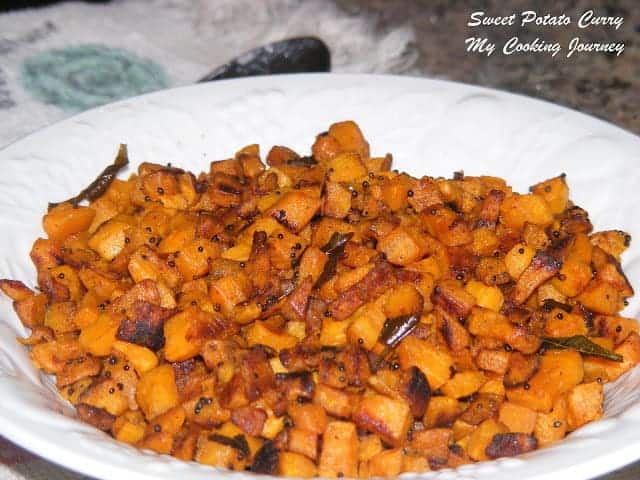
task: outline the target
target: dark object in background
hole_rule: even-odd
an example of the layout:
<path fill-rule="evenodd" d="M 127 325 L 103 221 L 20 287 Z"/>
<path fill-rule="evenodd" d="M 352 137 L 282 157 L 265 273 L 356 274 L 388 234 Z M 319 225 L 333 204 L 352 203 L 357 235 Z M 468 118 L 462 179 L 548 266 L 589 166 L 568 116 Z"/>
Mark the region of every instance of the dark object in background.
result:
<path fill-rule="evenodd" d="M 249 51 L 235 58 L 229 62 L 217 68 L 198 81 L 203 82 L 221 79 L 275 74 L 319 72 L 328 72 L 331 66 L 329 49 L 322 40 L 312 37 L 297 37 L 269 44 Z"/>
<path fill-rule="evenodd" d="M 0 1 L 0 12 L 5 12 L 13 10 L 17 10 L 26 8 L 39 7 L 48 5 L 56 3 L 63 3 L 59 0 L 10 0 L 6 1 Z M 84 0 L 85 2 L 92 3 L 106 3 L 111 0 Z"/>

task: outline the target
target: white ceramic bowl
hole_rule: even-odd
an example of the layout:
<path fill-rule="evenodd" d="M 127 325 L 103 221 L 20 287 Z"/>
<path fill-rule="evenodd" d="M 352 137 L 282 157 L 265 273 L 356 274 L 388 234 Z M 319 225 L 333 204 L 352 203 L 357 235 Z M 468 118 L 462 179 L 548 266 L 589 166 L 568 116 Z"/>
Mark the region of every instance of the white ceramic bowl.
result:
<path fill-rule="evenodd" d="M 198 171 L 208 169 L 209 161 L 229 157 L 244 144 L 259 143 L 265 153 L 273 144 L 287 145 L 301 152 L 308 152 L 315 135 L 337 120 L 350 119 L 358 121 L 375 154 L 393 153 L 396 167 L 412 173 L 449 176 L 462 168 L 468 175 L 486 174 L 504 177 L 521 192 L 530 185 L 565 171 L 574 201 L 589 211 L 596 230 L 619 228 L 638 237 L 637 206 L 640 202 L 640 139 L 607 123 L 555 105 L 497 91 L 453 83 L 405 77 L 319 74 L 254 78 L 219 82 L 160 92 L 95 109 L 38 132 L 0 151 L 0 232 L 0 276 L 35 283 L 35 271 L 27 256 L 34 238 L 42 234 L 40 223 L 48 201 L 59 201 L 77 192 L 112 160 L 119 143 L 127 143 L 133 167 L 143 161 L 170 163 Z M 213 478 L 214 469 L 138 450 L 119 443 L 103 433 L 73 419 L 73 409 L 58 397 L 52 380 L 34 369 L 24 349 L 14 338 L 26 334 L 5 297 L 0 302 L 0 433 L 32 452 L 74 470 L 102 479 L 120 478 L 154 480 L 185 478 L 196 480 Z M 574 479 L 594 477 L 640 458 L 640 368 L 606 388 L 605 419 L 584 427 L 556 445 L 524 456 L 464 466 L 457 470 L 407 476 L 443 479 Z M 632 284 L 640 286 L 640 247 L 634 241 L 622 262 Z M 217 471 L 217 478 L 256 478 L 251 474 Z M 639 299 L 633 299 L 624 314 L 638 318 Z"/>

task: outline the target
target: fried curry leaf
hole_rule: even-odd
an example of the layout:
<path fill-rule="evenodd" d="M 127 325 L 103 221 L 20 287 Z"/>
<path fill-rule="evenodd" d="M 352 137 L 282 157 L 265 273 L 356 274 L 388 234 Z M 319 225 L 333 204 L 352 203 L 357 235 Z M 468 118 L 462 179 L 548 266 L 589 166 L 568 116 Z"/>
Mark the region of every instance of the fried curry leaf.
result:
<path fill-rule="evenodd" d="M 416 315 L 404 315 L 398 317 L 386 320 L 379 336 L 379 341 L 387 347 L 393 348 L 403 339 L 413 331 L 419 321 L 419 317 Z"/>
<path fill-rule="evenodd" d="M 125 144 L 120 144 L 118 152 L 114 161 L 111 165 L 107 166 L 90 185 L 84 189 L 77 195 L 69 199 L 62 202 L 48 204 L 48 209 L 50 210 L 61 203 L 69 202 L 74 205 L 85 199 L 92 201 L 98 198 L 104 194 L 109 186 L 113 181 L 119 171 L 129 163 L 127 147 Z"/>
<path fill-rule="evenodd" d="M 558 338 L 543 338 L 543 347 L 557 349 L 573 349 L 584 354 L 599 357 L 618 362 L 623 362 L 623 356 L 604 348 L 588 339 L 586 336 L 580 335 L 575 336 Z"/>
<path fill-rule="evenodd" d="M 353 235 L 353 232 L 345 234 L 338 232 L 334 232 L 329 241 L 320 249 L 328 255 L 328 259 L 321 274 L 315 284 L 313 288 L 319 288 L 334 276 L 336 272 L 337 262 L 344 253 L 344 250 L 347 243 Z"/>

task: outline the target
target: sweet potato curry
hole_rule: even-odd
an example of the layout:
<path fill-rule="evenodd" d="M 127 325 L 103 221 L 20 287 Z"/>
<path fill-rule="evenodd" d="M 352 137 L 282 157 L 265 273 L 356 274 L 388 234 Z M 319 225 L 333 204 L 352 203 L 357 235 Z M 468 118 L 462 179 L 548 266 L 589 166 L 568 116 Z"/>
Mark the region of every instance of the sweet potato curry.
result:
<path fill-rule="evenodd" d="M 127 181 L 115 179 L 114 167 L 72 200 L 51 206 L 42 223 L 48 238 L 37 238 L 30 253 L 38 274 L 34 291 L 16 280 L 1 280 L 0 287 L 14 301 L 15 311 L 32 336 L 22 340 L 38 368 L 54 376 L 61 395 L 76 407 L 78 417 L 127 444 L 218 467 L 289 476 L 368 477 L 432 470 L 525 453 L 549 444 L 602 415 L 603 388 L 640 361 L 640 339 L 637 321 L 618 315 L 633 292 L 619 264 L 630 237 L 622 231 L 593 232 L 587 212 L 570 201 L 564 174 L 536 184 L 525 194 L 515 193 L 501 178 L 455 173 L 451 179 L 411 176 L 391 169 L 392 156 L 372 157 L 358 125 L 345 120 L 317 136 L 308 157 L 277 145 L 262 159 L 257 145 L 246 146 L 229 159 L 211 162 L 208 171 L 196 175 L 171 165 L 142 163 Z M 126 147 L 121 147 L 115 166 L 126 164 Z"/>

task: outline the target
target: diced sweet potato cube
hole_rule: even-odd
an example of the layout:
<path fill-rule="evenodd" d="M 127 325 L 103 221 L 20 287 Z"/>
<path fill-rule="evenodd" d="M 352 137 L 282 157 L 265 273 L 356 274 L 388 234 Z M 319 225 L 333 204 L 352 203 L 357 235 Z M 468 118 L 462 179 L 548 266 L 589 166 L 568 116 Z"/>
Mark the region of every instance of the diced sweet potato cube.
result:
<path fill-rule="evenodd" d="M 450 426 L 454 421 L 462 412 L 465 408 L 458 400 L 443 396 L 439 397 L 432 397 L 429 402 L 424 419 L 425 425 L 429 428 Z"/>
<path fill-rule="evenodd" d="M 391 154 L 388 153 L 383 157 L 364 158 L 364 162 L 365 166 L 369 172 L 386 172 L 390 171 L 393 159 Z"/>
<path fill-rule="evenodd" d="M 311 403 L 301 404 L 296 403 L 289 406 L 288 413 L 297 428 L 309 431 L 318 435 L 323 433 L 326 427 L 327 421 L 327 416 L 325 410 L 319 405 Z"/>
<path fill-rule="evenodd" d="M 424 251 L 421 247 L 419 243 L 409 231 L 402 227 L 398 227 L 387 235 L 381 238 L 378 242 L 377 247 L 378 251 L 383 252 L 388 260 L 395 265 L 405 266 L 418 260 L 424 255 Z"/>
<path fill-rule="evenodd" d="M 512 297 L 513 302 L 518 305 L 524 303 L 534 291 L 539 286 L 547 280 L 556 275 L 560 268 L 560 263 L 554 258 L 544 253 L 538 252 L 529 265 L 522 273 L 518 279 Z"/>
<path fill-rule="evenodd" d="M 410 408 L 406 401 L 399 399 L 390 398 L 382 395 L 372 395 L 362 399 L 353 414 L 354 422 L 360 427 L 378 435 L 385 441 L 390 444 L 396 446 L 400 446 L 405 440 L 411 420 Z"/>
<path fill-rule="evenodd" d="M 550 337 L 569 337 L 579 335 L 588 335 L 588 330 L 584 318 L 580 315 L 565 312 L 560 309 L 556 308 L 549 313 L 545 322 L 544 331 L 545 336 Z"/>
<path fill-rule="evenodd" d="M 417 473 L 426 472 L 430 470 L 430 466 L 427 459 L 421 456 L 403 455 L 402 460 L 402 466 L 401 473 L 415 472 Z"/>
<path fill-rule="evenodd" d="M 182 276 L 186 280 L 192 280 L 205 275 L 208 273 L 211 260 L 217 258 L 221 252 L 219 244 L 211 242 L 207 239 L 199 238 L 186 243 L 181 247 L 179 256 L 175 259 L 175 263 Z"/>
<path fill-rule="evenodd" d="M 449 454 L 449 445 L 453 439 L 453 430 L 446 428 L 434 428 L 413 432 L 411 441 L 407 449 L 414 454 L 424 456 L 435 463 L 441 464 L 446 462 Z"/>
<path fill-rule="evenodd" d="M 502 350 L 491 350 L 483 349 L 478 354 L 476 358 L 476 362 L 479 368 L 492 372 L 500 374 L 504 374 L 507 370 L 509 361 L 509 353 Z"/>
<path fill-rule="evenodd" d="M 77 329 L 74 320 L 76 310 L 76 306 L 75 302 L 61 302 L 59 303 L 54 303 L 47 308 L 44 320 L 44 326 L 52 329 L 56 335 L 71 332 Z"/>
<path fill-rule="evenodd" d="M 505 402 L 501 404 L 499 412 L 499 421 L 505 425 L 512 432 L 532 433 L 534 430 L 536 422 L 537 414 L 534 410 L 509 402 Z"/>
<path fill-rule="evenodd" d="M 369 461 L 369 475 L 373 477 L 395 477 L 401 473 L 403 462 L 402 463 L 403 456 L 402 449 L 396 447 L 395 449 L 385 450 L 372 457 Z"/>
<path fill-rule="evenodd" d="M 304 455 L 312 460 L 316 460 L 317 456 L 318 442 L 318 437 L 315 433 L 305 430 L 297 428 L 292 428 L 287 431 L 287 449 L 292 452 Z"/>
<path fill-rule="evenodd" d="M 120 415 L 128 409 L 129 403 L 126 393 L 118 388 L 116 380 L 105 378 L 94 383 L 79 396 L 79 402 L 85 404 L 104 410 L 114 416 Z"/>
<path fill-rule="evenodd" d="M 502 398 L 502 397 L 494 394 L 486 393 L 479 394 L 468 404 L 466 409 L 459 417 L 459 419 L 472 425 L 478 425 L 487 419 L 496 417 Z"/>
<path fill-rule="evenodd" d="M 486 381 L 486 377 L 480 371 L 465 371 L 457 373 L 441 387 L 442 392 L 446 395 L 453 398 L 460 398 L 469 396 L 478 391 Z"/>
<path fill-rule="evenodd" d="M 473 253 L 479 256 L 485 256 L 489 255 L 495 250 L 499 243 L 499 239 L 493 231 L 487 228 L 478 228 L 472 231 L 473 240 L 471 247 Z"/>
<path fill-rule="evenodd" d="M 84 353 L 84 349 L 77 341 L 68 339 L 54 340 L 37 344 L 33 346 L 29 355 L 36 367 L 43 370 L 48 373 L 57 373 L 63 370 L 66 361 L 75 359 L 79 357 Z"/>
<path fill-rule="evenodd" d="M 430 207 L 420 214 L 423 223 L 426 227 L 429 233 L 436 238 L 446 246 L 459 246 L 469 244 L 473 241 L 473 236 L 469 227 L 462 217 L 459 216 L 452 210 L 443 205 L 436 205 Z"/>
<path fill-rule="evenodd" d="M 617 316 L 610 316 L 600 315 L 595 318 L 595 326 L 599 335 L 612 339 L 614 345 L 617 345 L 624 341 L 632 332 L 640 333 L 640 325 L 636 319 Z M 612 349 L 611 345 L 606 347 L 607 348 Z"/>
<path fill-rule="evenodd" d="M 562 213 L 566 208 L 569 197 L 569 190 L 564 175 L 561 175 L 542 182 L 541 182 L 531 187 L 531 192 L 543 198 L 547 204 L 550 212 L 554 215 Z"/>
<path fill-rule="evenodd" d="M 435 205 L 442 204 L 443 200 L 437 183 L 432 177 L 422 177 L 413 188 L 413 195 L 409 197 L 408 202 L 417 212 L 421 212 Z"/>
<path fill-rule="evenodd" d="M 631 332 L 624 342 L 623 342 L 614 349 L 614 352 L 623 356 L 623 362 L 617 362 L 599 358 L 590 360 L 593 362 L 597 362 L 603 365 L 609 381 L 613 381 L 636 365 L 640 360 L 640 336 L 635 332 Z"/>
<path fill-rule="evenodd" d="M 258 451 L 262 446 L 264 442 L 262 439 L 246 434 L 243 430 L 228 420 L 215 430 L 217 434 L 232 438 L 241 435 L 246 439 L 249 452 L 249 456 L 252 460 Z"/>
<path fill-rule="evenodd" d="M 570 259 L 566 259 L 557 276 L 552 279 L 553 286 L 561 293 L 569 297 L 573 297 L 581 293 L 589 283 L 592 277 L 592 267 L 587 263 Z"/>
<path fill-rule="evenodd" d="M 454 281 L 448 280 L 444 280 L 437 283 L 432 296 L 432 301 L 434 305 L 441 308 L 446 314 L 455 318 L 464 318 L 470 313 L 472 308 L 476 303 L 475 297 L 466 291 Z"/>
<path fill-rule="evenodd" d="M 246 406 L 240 407 L 234 410 L 231 415 L 231 420 L 233 424 L 239 427 L 242 432 L 255 437 L 259 436 L 263 431 L 265 423 L 267 419 L 267 414 L 263 409 L 248 405 Z"/>
<path fill-rule="evenodd" d="M 56 385 L 59 389 L 79 381 L 84 378 L 89 378 L 99 374 L 103 363 L 97 358 L 90 355 L 86 355 L 79 358 L 72 362 L 65 362 L 64 368 L 56 374 Z"/>
<path fill-rule="evenodd" d="M 505 256 L 504 260 L 507 271 L 512 279 L 517 280 L 531 263 L 536 253 L 535 249 L 522 243 L 515 244 Z"/>
<path fill-rule="evenodd" d="M 582 381 L 584 374 L 582 356 L 576 350 L 550 350 L 541 356 L 539 371 L 522 387 L 507 389 L 507 398 L 512 402 L 540 412 L 548 413 L 551 409 L 555 398 L 571 389 Z"/>
<path fill-rule="evenodd" d="M 324 408 L 328 414 L 340 418 L 349 418 L 351 415 L 355 406 L 353 402 L 353 398 L 346 392 L 322 384 L 318 384 L 315 389 L 314 402 Z"/>
<path fill-rule="evenodd" d="M 292 231 L 297 233 L 304 229 L 313 217 L 320 209 L 322 202 L 320 199 L 312 197 L 300 191 L 292 191 L 283 195 L 271 208 L 267 214 L 271 216 Z"/>
<path fill-rule="evenodd" d="M 508 433 L 499 433 L 495 435 L 486 449 L 487 456 L 492 459 L 504 457 L 510 457 L 526 453 L 535 450 L 537 447 L 537 441 L 534 436 L 526 433 L 516 433 L 510 432 Z"/>
<path fill-rule="evenodd" d="M 138 300 L 133 302 L 129 309 L 127 317 L 122 320 L 117 331 L 117 339 L 129 342 L 144 346 L 155 351 L 161 348 L 164 344 L 163 326 L 165 322 L 174 312 L 173 310 L 164 308 L 148 302 Z"/>
<path fill-rule="evenodd" d="M 624 305 L 624 299 L 617 288 L 610 284 L 600 281 L 592 280 L 578 296 L 576 300 L 583 304 L 586 308 L 595 312 L 608 315 L 614 315 L 623 309 Z"/>
<path fill-rule="evenodd" d="M 567 429 L 567 402 L 565 396 L 561 396 L 554 402 L 553 407 L 549 413 L 538 412 L 534 429 L 534 435 L 538 442 L 538 446 L 543 446 L 562 439 L 566 435 Z"/>
<path fill-rule="evenodd" d="M 333 287 L 335 292 L 339 294 L 347 290 L 365 277 L 373 267 L 373 264 L 366 264 L 353 269 L 343 271 L 334 278 Z"/>
<path fill-rule="evenodd" d="M 587 423 L 595 420 L 601 417 L 603 412 L 603 393 L 602 384 L 597 382 L 590 382 L 592 383 L 581 384 L 574 387 L 567 395 L 567 430 L 572 431 Z"/>
<path fill-rule="evenodd" d="M 618 261 L 620 261 L 621 254 L 630 246 L 631 236 L 625 232 L 618 230 L 608 230 L 610 231 L 605 231 L 594 233 L 589 237 L 592 244 L 599 247 L 607 253 L 613 256 Z"/>
<path fill-rule="evenodd" d="M 359 437 L 359 450 L 358 457 L 359 461 L 368 461 L 374 456 L 381 452 L 384 448 L 380 439 L 377 435 L 372 434 Z"/>
<path fill-rule="evenodd" d="M 186 418 L 185 412 L 183 407 L 181 405 L 174 407 L 150 420 L 146 431 L 146 435 L 149 435 L 158 430 L 171 435 L 175 435 L 182 427 Z"/>
<path fill-rule="evenodd" d="M 132 228 L 131 225 L 123 221 L 114 220 L 110 220 L 99 227 L 89 240 L 88 245 L 101 256 L 104 260 L 111 261 L 123 250 L 126 244 L 127 240 L 128 231 Z"/>
<path fill-rule="evenodd" d="M 353 121 L 349 120 L 335 123 L 331 125 L 328 132 L 330 136 L 336 140 L 342 151 L 352 151 L 357 153 L 363 158 L 369 158 L 369 146 L 364 137 L 358 125 Z"/>
<path fill-rule="evenodd" d="M 243 277 L 235 275 L 230 275 L 219 278 L 211 284 L 209 292 L 210 297 L 213 302 L 220 305 L 223 312 L 231 312 L 236 305 L 248 299 L 247 294 L 249 286 Z"/>
<path fill-rule="evenodd" d="M 355 152 L 347 151 L 338 154 L 327 163 L 329 174 L 329 180 L 332 182 L 355 182 L 367 175 L 367 171 L 361 159 L 360 155 Z"/>
<path fill-rule="evenodd" d="M 440 349 L 426 342 L 413 337 L 409 336 L 398 345 L 397 350 L 400 364 L 403 369 L 407 369 L 413 366 L 418 367 L 427 378 L 430 386 L 434 390 L 439 388 L 451 377 L 451 368 L 453 365 L 453 361 L 450 355 L 444 349 Z"/>
<path fill-rule="evenodd" d="M 436 312 L 437 326 L 448 346 L 453 352 L 463 352 L 471 343 L 471 337 L 468 331 L 457 318 L 449 315 L 443 314 L 441 310 L 437 308 Z"/>
<path fill-rule="evenodd" d="M 121 322 L 122 318 L 112 314 L 104 313 L 99 316 L 98 320 L 82 329 L 78 341 L 80 345 L 93 355 L 98 356 L 105 356 L 109 354 L 116 340 L 116 335 Z"/>
<path fill-rule="evenodd" d="M 327 255 L 318 248 L 314 246 L 310 246 L 305 251 L 300 260 L 299 273 L 299 278 L 307 278 L 309 275 L 315 283 L 322 273 L 325 265 L 328 259 Z"/>
<path fill-rule="evenodd" d="M 160 454 L 170 454 L 173 446 L 173 437 L 171 434 L 164 432 L 153 432 L 144 436 L 142 440 L 136 445 L 139 448 L 153 451 Z"/>
<path fill-rule="evenodd" d="M 246 337 L 247 341 L 250 346 L 257 345 L 265 345 L 277 351 L 294 347 L 298 342 L 297 338 L 285 332 L 279 333 L 275 332 L 267 327 L 264 322 L 256 321 L 249 328 L 246 333 Z"/>
<path fill-rule="evenodd" d="M 73 234 L 87 230 L 91 224 L 95 215 L 95 210 L 88 207 L 73 206 L 71 203 L 62 203 L 50 210 L 43 218 L 43 227 L 49 238 L 56 242 L 60 242 Z"/>
<path fill-rule="evenodd" d="M 500 311 L 504 301 L 504 298 L 502 292 L 498 287 L 492 286 L 488 286 L 483 283 L 476 280 L 470 280 L 465 286 L 465 290 L 474 297 L 478 306 L 496 311 Z"/>
<path fill-rule="evenodd" d="M 136 390 L 136 400 L 148 420 L 165 412 L 178 404 L 179 398 L 175 380 L 175 376 L 173 368 L 168 364 L 163 364 L 152 369 L 146 372 L 140 377 Z"/>
<path fill-rule="evenodd" d="M 350 422 L 336 421 L 328 422 L 323 438 L 322 447 L 318 467 L 318 472 L 319 476 L 334 477 L 342 476 L 347 477 L 354 477 L 357 475 L 358 461 L 358 438 L 355 424 Z"/>
<path fill-rule="evenodd" d="M 123 354 L 138 373 L 140 375 L 153 368 L 158 365 L 158 358 L 153 351 L 143 346 L 128 342 L 117 340 L 112 345 L 113 350 Z"/>
<path fill-rule="evenodd" d="M 415 315 L 421 313 L 423 309 L 424 300 L 421 294 L 412 284 L 406 283 L 401 283 L 386 295 L 384 302 L 383 311 L 388 318 L 393 318 L 406 315 Z"/>
<path fill-rule="evenodd" d="M 469 456 L 473 459 L 478 461 L 483 460 L 487 460 L 491 457 L 488 456 L 486 451 L 492 440 L 495 435 L 500 434 L 507 433 L 507 428 L 501 423 L 493 419 L 487 419 L 470 435 L 468 444 L 466 449 Z"/>
<path fill-rule="evenodd" d="M 386 261 L 379 261 L 374 266 L 361 280 L 339 295 L 337 299 L 330 304 L 328 309 L 335 320 L 343 320 L 347 318 L 357 310 L 361 306 L 366 303 L 374 300 L 395 283 L 396 280 L 394 268 Z"/>
<path fill-rule="evenodd" d="M 195 458 L 197 462 L 213 466 L 225 468 L 232 468 L 235 470 L 243 470 L 247 462 L 246 456 L 233 447 L 225 443 L 221 443 L 215 440 L 215 435 L 209 435 L 203 432 L 200 436 L 197 443 Z"/>
<path fill-rule="evenodd" d="M 553 220 L 552 212 L 543 197 L 532 194 L 524 195 L 514 194 L 505 198 L 501 205 L 500 212 L 500 219 L 502 223 L 513 230 L 517 230 L 523 227 L 525 223 L 530 223 L 543 226 L 550 224 Z"/>
<path fill-rule="evenodd" d="M 139 419 L 135 418 L 135 415 L 129 415 L 135 412 L 128 412 L 116 418 L 111 429 L 112 432 L 115 438 L 119 441 L 131 444 L 135 444 L 143 438 L 145 431 L 145 424 L 144 419 L 140 418 Z"/>
<path fill-rule="evenodd" d="M 266 159 L 266 163 L 270 166 L 274 166 L 286 164 L 293 160 L 299 159 L 299 155 L 294 151 L 284 146 L 273 146 L 267 155 Z"/>
<path fill-rule="evenodd" d="M 367 349 L 371 350 L 375 346 L 382 328 L 387 318 L 380 306 L 375 303 L 367 303 L 362 307 L 351 317 L 352 321 L 348 324 L 347 335 L 349 342 L 353 344 L 358 344 Z"/>
<path fill-rule="evenodd" d="M 474 335 L 498 339 L 518 350 L 524 353 L 532 353 L 537 351 L 541 342 L 539 337 L 528 332 L 525 327 L 515 325 L 511 323 L 507 317 L 494 311 L 477 307 L 474 307 L 468 319 L 468 331 Z"/>
<path fill-rule="evenodd" d="M 347 216 L 351 208 L 352 193 L 348 189 L 339 183 L 335 182 L 327 182 L 325 189 L 326 189 L 325 198 L 323 206 L 323 214 L 329 217 L 341 219 Z"/>
<path fill-rule="evenodd" d="M 200 350 L 205 339 L 206 338 L 196 335 L 201 325 L 203 329 L 215 329 L 215 320 L 213 316 L 195 308 L 189 308 L 178 313 L 169 318 L 164 324 L 165 351 L 164 349 L 165 358 L 170 362 L 180 362 L 194 357 Z"/>
<path fill-rule="evenodd" d="M 458 441 L 467 437 L 478 427 L 458 418 L 453 424 L 451 430 L 453 434 L 453 440 Z"/>
<path fill-rule="evenodd" d="M 318 475 L 318 469 L 313 461 L 306 457 L 297 453 L 284 451 L 279 453 L 278 460 L 278 474 L 286 477 L 305 478 L 314 477 Z"/>
<path fill-rule="evenodd" d="M 315 142 L 312 146 L 312 154 L 317 161 L 321 163 L 326 164 L 341 150 L 341 146 L 336 139 L 326 132 L 316 136 Z"/>
<path fill-rule="evenodd" d="M 400 174 L 386 179 L 382 185 L 381 198 L 382 200 L 392 212 L 397 212 L 408 207 L 408 193 L 416 182 L 405 174 Z"/>
<path fill-rule="evenodd" d="M 501 379 L 494 378 L 494 379 L 489 380 L 480 388 L 479 393 L 484 394 L 494 395 L 504 400 L 506 390 L 504 385 Z"/>

